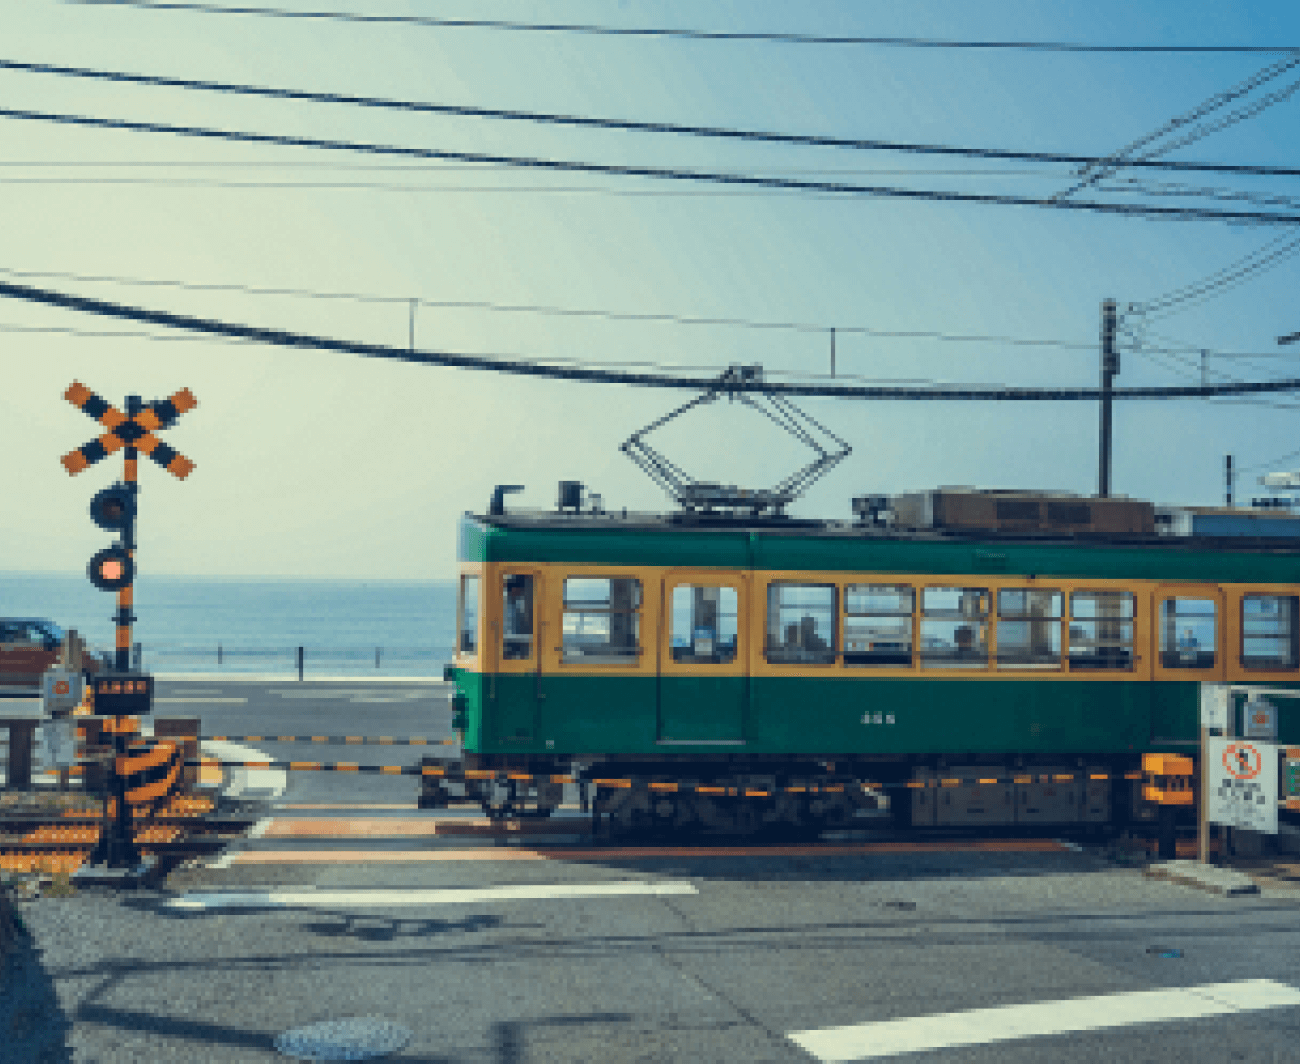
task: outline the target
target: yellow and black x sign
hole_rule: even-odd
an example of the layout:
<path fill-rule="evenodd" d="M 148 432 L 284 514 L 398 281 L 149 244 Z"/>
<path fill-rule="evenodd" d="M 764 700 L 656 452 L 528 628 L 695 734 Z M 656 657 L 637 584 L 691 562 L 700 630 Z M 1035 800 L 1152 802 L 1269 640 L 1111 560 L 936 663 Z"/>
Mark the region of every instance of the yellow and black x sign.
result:
<path fill-rule="evenodd" d="M 74 475 L 124 446 L 131 446 L 143 452 L 182 481 L 194 468 L 195 464 L 164 443 L 152 433 L 156 430 L 168 427 L 181 415 L 197 405 L 197 401 L 188 389 L 183 389 L 167 399 L 149 404 L 139 414 L 129 417 L 76 381 L 63 396 L 74 405 L 106 427 L 109 431 L 62 458 L 62 463 L 70 474 Z"/>

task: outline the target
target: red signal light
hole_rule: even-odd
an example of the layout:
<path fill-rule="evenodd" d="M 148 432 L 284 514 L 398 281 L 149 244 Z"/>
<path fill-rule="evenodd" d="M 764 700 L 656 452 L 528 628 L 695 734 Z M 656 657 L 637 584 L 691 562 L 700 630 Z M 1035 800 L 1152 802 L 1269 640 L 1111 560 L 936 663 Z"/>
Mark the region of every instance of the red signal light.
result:
<path fill-rule="evenodd" d="M 131 585 L 134 573 L 134 564 L 129 554 L 120 547 L 110 547 L 96 553 L 92 558 L 88 568 L 89 579 L 96 588 L 106 591 L 118 591 Z"/>

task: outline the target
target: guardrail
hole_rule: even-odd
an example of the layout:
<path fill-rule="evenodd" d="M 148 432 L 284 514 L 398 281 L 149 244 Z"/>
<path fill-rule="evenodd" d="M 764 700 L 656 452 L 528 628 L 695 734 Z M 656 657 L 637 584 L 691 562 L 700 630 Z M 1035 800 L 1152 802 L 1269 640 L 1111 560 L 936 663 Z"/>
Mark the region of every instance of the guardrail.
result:
<path fill-rule="evenodd" d="M 301 681 L 308 666 L 326 665 L 334 670 L 368 672 L 372 669 L 415 675 L 422 674 L 441 675 L 443 666 L 452 660 L 452 646 L 362 646 L 232 647 L 220 642 L 214 645 L 198 646 L 164 642 L 136 642 L 133 649 L 133 668 L 143 671 L 146 657 L 152 670 L 166 671 L 166 665 L 182 665 L 197 668 L 214 665 L 217 670 L 235 673 L 255 669 L 296 669 Z"/>

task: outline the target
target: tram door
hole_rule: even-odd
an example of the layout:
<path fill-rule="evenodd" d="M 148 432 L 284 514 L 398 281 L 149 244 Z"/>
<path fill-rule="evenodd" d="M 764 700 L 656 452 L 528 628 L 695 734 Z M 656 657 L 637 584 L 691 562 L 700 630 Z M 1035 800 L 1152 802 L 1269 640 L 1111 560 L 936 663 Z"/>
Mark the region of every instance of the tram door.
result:
<path fill-rule="evenodd" d="M 1158 585 L 1153 596 L 1151 627 L 1152 678 L 1161 682 L 1153 686 L 1152 737 L 1196 737 L 1199 733 L 1199 702 L 1195 688 L 1174 687 L 1167 681 L 1223 681 L 1226 677 L 1227 646 L 1225 637 L 1226 625 L 1224 591 L 1213 584 Z"/>
<path fill-rule="evenodd" d="M 657 742 L 663 745 L 701 743 L 724 745 L 742 743 L 744 717 L 749 695 L 748 658 L 743 621 L 748 605 L 748 583 L 744 576 L 678 572 L 668 574 L 661 585 L 663 637 L 659 641 L 657 709 Z"/>

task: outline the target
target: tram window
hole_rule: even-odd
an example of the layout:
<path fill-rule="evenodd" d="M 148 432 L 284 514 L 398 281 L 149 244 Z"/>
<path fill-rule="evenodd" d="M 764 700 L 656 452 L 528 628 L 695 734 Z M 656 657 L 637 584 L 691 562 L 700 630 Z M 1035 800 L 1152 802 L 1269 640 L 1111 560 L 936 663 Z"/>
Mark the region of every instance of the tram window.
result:
<path fill-rule="evenodd" d="M 928 668 L 986 668 L 988 663 L 987 640 L 989 590 L 981 588 L 927 587 L 922 590 L 920 633 L 921 637 L 920 658 L 922 666 Z"/>
<path fill-rule="evenodd" d="M 641 604 L 641 583 L 635 578 L 604 578 L 572 577 L 564 581 L 563 612 L 562 661 L 572 664 L 634 664 L 639 652 L 639 611 Z"/>
<path fill-rule="evenodd" d="M 1036 588 L 998 589 L 997 662 L 1001 668 L 1055 669 L 1061 666 L 1061 641 L 1062 594 L 1059 590 Z"/>
<path fill-rule="evenodd" d="M 503 577 L 503 603 L 502 656 L 503 660 L 524 660 L 532 657 L 534 596 L 534 576 L 526 574 L 509 574 Z"/>
<path fill-rule="evenodd" d="M 1182 598 L 1169 598 L 1162 601 L 1160 615 L 1160 649 L 1161 663 L 1164 668 L 1205 669 L 1214 667 L 1215 663 L 1217 603 L 1212 599 Z"/>
<path fill-rule="evenodd" d="M 1071 594 L 1071 614 L 1069 628 L 1069 664 L 1071 670 L 1103 669 L 1112 670 L 1130 670 L 1133 666 L 1135 599 L 1132 593 L 1121 591 L 1080 591 Z"/>
<path fill-rule="evenodd" d="M 910 667 L 912 663 L 912 617 L 914 601 L 914 589 L 905 585 L 847 585 L 844 594 L 844 662 L 846 666 L 878 666 Z"/>
<path fill-rule="evenodd" d="M 476 654 L 477 648 L 479 577 L 466 575 L 461 577 L 458 611 L 458 651 L 463 654 Z"/>
<path fill-rule="evenodd" d="M 738 620 L 738 590 L 732 587 L 679 585 L 672 590 L 671 651 L 673 660 L 680 663 L 723 664 L 734 660 L 737 650 Z"/>
<path fill-rule="evenodd" d="M 1297 625 L 1297 615 L 1300 610 L 1300 599 L 1293 596 L 1244 595 L 1242 599 L 1242 632 L 1241 665 L 1247 668 L 1279 670 L 1295 670 L 1300 659 L 1300 630 Z"/>
<path fill-rule="evenodd" d="M 836 657 L 835 626 L 835 585 L 774 583 L 768 589 L 767 641 L 766 655 L 768 662 L 788 664 L 833 664 Z"/>

